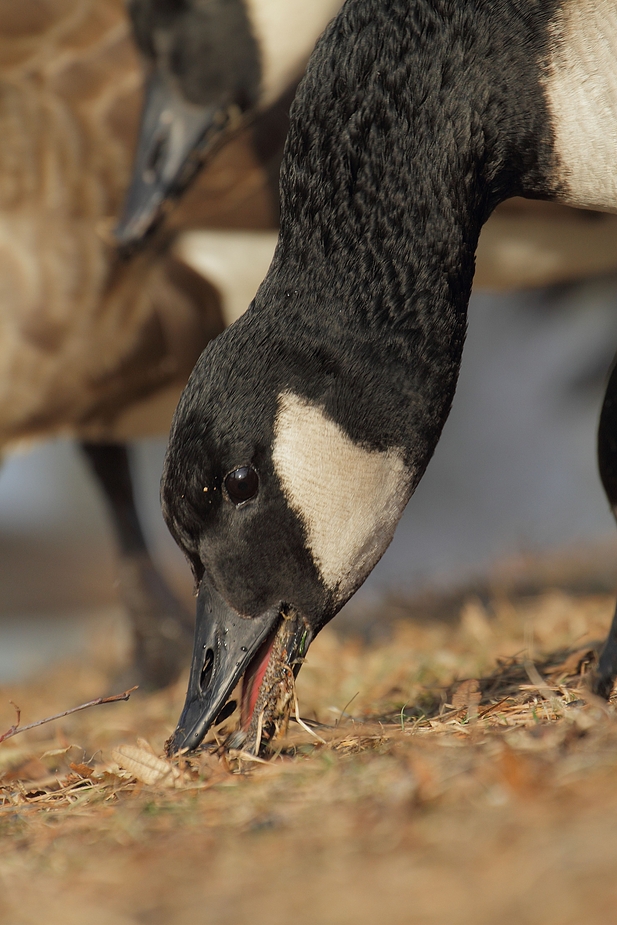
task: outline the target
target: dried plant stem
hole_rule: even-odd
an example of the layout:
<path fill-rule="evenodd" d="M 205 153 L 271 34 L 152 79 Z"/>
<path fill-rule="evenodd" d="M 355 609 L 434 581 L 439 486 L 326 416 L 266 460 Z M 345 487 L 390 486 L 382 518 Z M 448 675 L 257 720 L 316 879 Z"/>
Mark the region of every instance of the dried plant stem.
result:
<path fill-rule="evenodd" d="M 299 704 L 296 689 L 295 678 L 291 669 L 289 669 L 291 676 L 292 690 L 294 702 L 294 710 L 296 722 L 310 735 L 324 745 L 329 744 L 305 723 L 300 716 L 299 709 Z"/>
<path fill-rule="evenodd" d="M 254 762 L 259 763 L 266 765 L 270 765 L 270 762 L 259 757 L 257 755 L 251 754 L 243 750 L 237 752 L 237 757 L 242 760 Z"/>
<path fill-rule="evenodd" d="M 263 729 L 263 724 L 265 709 L 261 711 L 259 716 L 256 735 L 256 740 L 254 748 L 254 755 L 259 757 L 259 750 L 260 748 Z"/>
<path fill-rule="evenodd" d="M 69 715 L 94 706 L 123 701 L 128 701 L 132 693 L 138 689 L 138 685 L 119 694 L 99 698 L 77 706 L 43 719 L 36 721 L 25 726 L 20 726 L 21 711 L 12 701 L 8 701 L 14 706 L 17 715 L 16 722 L 4 733 L 0 735 L 0 743 L 16 735 Z"/>
<path fill-rule="evenodd" d="M 526 659 L 524 665 L 526 672 L 530 680 L 542 698 L 551 705 L 556 715 L 563 715 L 564 708 L 562 703 L 556 695 L 555 691 L 551 689 L 544 678 L 540 674 L 533 661 Z"/>

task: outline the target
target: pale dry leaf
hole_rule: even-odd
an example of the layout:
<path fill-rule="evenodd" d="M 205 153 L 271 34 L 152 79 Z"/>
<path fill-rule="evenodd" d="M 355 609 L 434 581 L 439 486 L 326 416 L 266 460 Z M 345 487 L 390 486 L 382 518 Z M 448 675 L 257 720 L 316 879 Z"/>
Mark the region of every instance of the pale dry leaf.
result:
<path fill-rule="evenodd" d="M 82 751 L 84 750 L 81 747 L 75 744 L 72 744 L 67 746 L 59 748 L 50 749 L 46 751 L 40 756 L 41 760 L 45 758 L 52 757 L 64 756 L 70 751 L 76 749 Z"/>
<path fill-rule="evenodd" d="M 148 785 L 161 785 L 167 787 L 175 787 L 181 778 L 180 771 L 168 761 L 158 757 L 146 749 L 130 745 L 122 745 L 112 750 L 112 757 L 121 769 L 128 772 L 139 781 Z"/>

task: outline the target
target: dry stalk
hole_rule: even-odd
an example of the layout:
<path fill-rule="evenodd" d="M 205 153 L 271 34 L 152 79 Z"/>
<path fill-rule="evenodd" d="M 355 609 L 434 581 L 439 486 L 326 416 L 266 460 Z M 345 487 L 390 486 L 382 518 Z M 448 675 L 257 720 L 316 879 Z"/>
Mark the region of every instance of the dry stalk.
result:
<path fill-rule="evenodd" d="M 296 688 L 295 679 L 293 672 L 289 666 L 283 666 L 290 672 L 290 681 L 294 705 L 295 718 L 297 723 L 310 735 L 319 741 L 322 745 L 327 745 L 327 742 L 313 730 L 301 719 L 299 711 L 299 705 Z"/>
<path fill-rule="evenodd" d="M 263 724 L 265 709 L 260 712 L 258 720 L 257 729 L 255 740 L 254 753 L 255 756 L 259 756 L 259 750 L 260 748 L 263 729 Z"/>
<path fill-rule="evenodd" d="M 132 693 L 138 689 L 138 685 L 119 694 L 99 698 L 37 721 L 20 727 L 21 710 L 11 701 L 9 701 L 15 709 L 17 715 L 16 722 L 4 733 L 0 735 L 0 743 L 16 735 L 48 723 L 94 706 L 123 701 L 128 701 Z"/>

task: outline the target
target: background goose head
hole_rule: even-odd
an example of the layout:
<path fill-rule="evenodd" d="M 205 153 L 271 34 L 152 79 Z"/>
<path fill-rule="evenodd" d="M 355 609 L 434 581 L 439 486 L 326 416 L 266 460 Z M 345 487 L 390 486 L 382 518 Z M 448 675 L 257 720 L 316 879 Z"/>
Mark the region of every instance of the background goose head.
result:
<path fill-rule="evenodd" d="M 292 698 L 290 672 L 296 671 L 312 637 L 358 587 L 388 545 L 403 508 L 430 459 L 451 406 L 461 357 L 477 242 L 482 225 L 499 202 L 516 194 L 612 208 L 614 170 L 600 147 L 595 170 L 612 169 L 604 193 L 585 168 L 580 147 L 573 151 L 563 144 L 573 112 L 563 105 L 569 91 L 579 94 L 581 70 L 588 69 L 587 129 L 597 135 L 594 109 L 607 67 L 614 76 L 614 58 L 601 56 L 600 33 L 617 34 L 617 16 L 578 18 L 578 4 L 466 4 L 400 0 L 360 0 L 346 4 L 320 40 L 296 97 L 281 176 L 281 232 L 273 264 L 248 314 L 204 351 L 175 415 L 163 483 L 164 510 L 169 526 L 189 558 L 200 585 L 194 657 L 186 704 L 169 748 L 195 747 L 200 741 L 238 679 L 244 674 L 242 722 L 252 747 L 276 733 L 284 702 Z M 606 90 L 603 111 L 617 128 L 617 98 Z"/>
<path fill-rule="evenodd" d="M 129 6 L 135 37 L 149 70 L 134 170 L 123 215 L 114 233 L 120 246 L 137 243 L 161 215 L 165 203 L 178 197 L 195 175 L 206 156 L 221 138 L 221 134 L 245 115 L 259 111 L 273 103 L 300 75 L 318 35 L 340 5 L 340 0 L 256 0 L 131 0 Z"/>

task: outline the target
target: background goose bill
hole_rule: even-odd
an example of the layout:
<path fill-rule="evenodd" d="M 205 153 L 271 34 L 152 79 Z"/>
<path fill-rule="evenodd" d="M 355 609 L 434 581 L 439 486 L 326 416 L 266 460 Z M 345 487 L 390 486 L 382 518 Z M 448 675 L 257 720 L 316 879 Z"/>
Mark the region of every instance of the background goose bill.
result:
<path fill-rule="evenodd" d="M 132 177 L 125 201 L 123 214 L 114 232 L 118 246 L 125 247 L 137 244 L 159 220 L 166 202 L 178 197 L 196 174 L 206 153 L 218 138 L 229 121 L 229 111 L 225 105 L 202 106 L 185 101 L 169 77 L 154 69 L 146 84 L 143 112 Z"/>
<path fill-rule="evenodd" d="M 299 657 L 304 655 L 312 635 L 308 626 L 299 616 L 286 614 L 284 605 L 280 603 L 254 618 L 243 617 L 229 605 L 205 577 L 201 583 L 198 597 L 194 648 L 189 683 L 184 707 L 176 729 L 167 744 L 168 753 L 173 754 L 184 749 L 192 750 L 198 747 L 225 705 L 236 684 L 245 673 L 250 674 L 254 690 L 247 696 L 245 687 L 243 699 L 249 699 L 254 707 L 276 638 L 285 635 L 284 662 L 293 672 Z"/>

